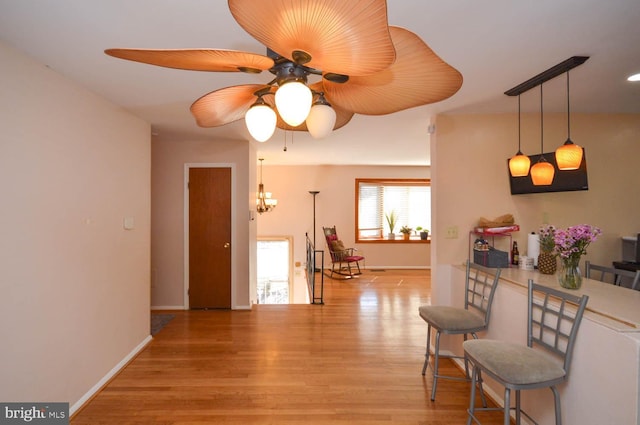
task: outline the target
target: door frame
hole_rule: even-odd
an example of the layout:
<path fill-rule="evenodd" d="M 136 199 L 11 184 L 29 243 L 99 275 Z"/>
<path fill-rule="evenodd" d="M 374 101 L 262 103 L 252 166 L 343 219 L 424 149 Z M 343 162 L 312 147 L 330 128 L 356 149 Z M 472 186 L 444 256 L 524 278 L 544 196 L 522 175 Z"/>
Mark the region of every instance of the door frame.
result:
<path fill-rule="evenodd" d="M 236 309 L 236 263 L 237 259 L 236 238 L 236 170 L 236 165 L 233 163 L 184 163 L 184 170 L 183 192 L 184 224 L 183 232 L 184 240 L 184 246 L 183 307 L 185 311 L 189 309 L 189 264 L 190 259 L 189 254 L 189 192 L 188 188 L 190 168 L 230 168 L 231 172 L 231 271 L 231 310 Z"/>

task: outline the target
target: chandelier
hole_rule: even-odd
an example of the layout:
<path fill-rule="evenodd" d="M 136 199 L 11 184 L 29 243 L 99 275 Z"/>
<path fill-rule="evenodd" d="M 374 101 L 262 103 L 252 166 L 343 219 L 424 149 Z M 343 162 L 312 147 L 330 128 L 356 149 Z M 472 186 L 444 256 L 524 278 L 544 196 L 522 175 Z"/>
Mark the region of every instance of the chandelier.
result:
<path fill-rule="evenodd" d="M 277 200 L 271 198 L 272 194 L 269 192 L 265 192 L 264 187 L 262 180 L 262 164 L 263 158 L 260 158 L 260 180 L 258 192 L 256 202 L 256 209 L 259 214 L 273 210 L 277 204 Z"/>

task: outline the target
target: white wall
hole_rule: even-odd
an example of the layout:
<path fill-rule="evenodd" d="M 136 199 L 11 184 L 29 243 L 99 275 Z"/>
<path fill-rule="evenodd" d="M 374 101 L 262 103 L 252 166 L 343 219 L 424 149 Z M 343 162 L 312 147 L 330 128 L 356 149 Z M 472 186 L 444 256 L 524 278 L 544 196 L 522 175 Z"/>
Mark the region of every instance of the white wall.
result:
<path fill-rule="evenodd" d="M 149 336 L 150 190 L 150 128 L 148 124 L 71 82 L 48 68 L 0 44 L 0 194 L 0 295 L 0 401 L 68 401 L 73 406 L 118 364 L 141 346 Z M 134 230 L 123 230 L 124 217 L 134 218 Z"/>

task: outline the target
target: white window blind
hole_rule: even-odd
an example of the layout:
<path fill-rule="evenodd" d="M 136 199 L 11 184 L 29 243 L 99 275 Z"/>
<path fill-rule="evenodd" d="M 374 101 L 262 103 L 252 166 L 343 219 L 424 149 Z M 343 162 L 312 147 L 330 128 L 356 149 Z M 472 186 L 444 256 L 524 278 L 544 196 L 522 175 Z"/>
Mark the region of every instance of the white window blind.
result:
<path fill-rule="evenodd" d="M 389 230 L 385 215 L 394 211 L 398 219 L 393 233 L 399 233 L 401 226 L 407 226 L 415 230 L 418 226 L 429 230 L 431 222 L 430 197 L 430 186 L 428 180 L 393 180 L 359 179 L 357 183 L 358 191 L 358 234 L 361 239 L 384 239 Z"/>

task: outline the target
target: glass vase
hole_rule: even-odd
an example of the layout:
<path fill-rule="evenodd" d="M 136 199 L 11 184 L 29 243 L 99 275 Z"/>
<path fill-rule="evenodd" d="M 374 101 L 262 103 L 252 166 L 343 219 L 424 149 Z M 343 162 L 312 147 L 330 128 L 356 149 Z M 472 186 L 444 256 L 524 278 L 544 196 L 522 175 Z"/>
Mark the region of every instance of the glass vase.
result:
<path fill-rule="evenodd" d="M 561 259 L 560 266 L 557 274 L 559 283 L 561 287 L 568 289 L 576 290 L 581 288 L 582 282 L 582 276 L 579 267 L 579 259 Z"/>

